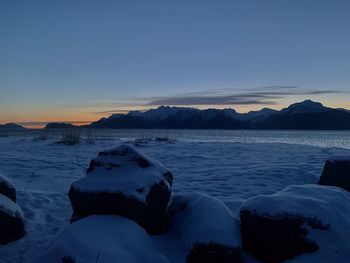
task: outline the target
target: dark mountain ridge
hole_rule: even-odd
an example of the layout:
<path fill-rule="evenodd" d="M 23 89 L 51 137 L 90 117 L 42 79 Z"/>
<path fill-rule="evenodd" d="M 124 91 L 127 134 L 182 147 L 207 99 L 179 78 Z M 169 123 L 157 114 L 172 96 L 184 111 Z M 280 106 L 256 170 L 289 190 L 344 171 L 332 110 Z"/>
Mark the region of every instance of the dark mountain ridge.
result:
<path fill-rule="evenodd" d="M 0 123 L 0 130 L 3 131 L 20 131 L 25 130 L 27 129 L 22 126 L 14 123 L 8 123 L 6 124 L 1 125 Z"/>
<path fill-rule="evenodd" d="M 323 106 L 321 103 L 308 100 L 293 104 L 279 111 L 271 109 L 265 108 L 259 111 L 253 111 L 241 114 L 232 109 L 209 109 L 201 110 L 193 108 L 163 106 L 143 112 L 139 111 L 132 111 L 127 114 L 114 114 L 107 118 L 103 118 L 90 124 L 89 127 L 94 128 L 114 128 L 137 129 L 274 129 L 307 130 L 350 130 L 350 111 L 342 109 L 335 109 Z"/>

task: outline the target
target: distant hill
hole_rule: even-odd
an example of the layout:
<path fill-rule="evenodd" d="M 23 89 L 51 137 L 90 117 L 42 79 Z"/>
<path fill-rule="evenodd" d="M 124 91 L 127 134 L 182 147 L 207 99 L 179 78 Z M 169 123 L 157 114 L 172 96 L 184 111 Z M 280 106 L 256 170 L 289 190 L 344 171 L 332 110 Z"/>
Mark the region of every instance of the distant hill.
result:
<path fill-rule="evenodd" d="M 62 129 L 73 128 L 77 127 L 77 126 L 67 123 L 58 123 L 54 122 L 52 123 L 48 123 L 45 127 L 44 129 Z"/>
<path fill-rule="evenodd" d="M 86 127 L 99 128 L 154 129 L 264 129 L 319 130 L 350 130 L 350 111 L 342 109 L 335 109 L 323 106 L 321 103 L 308 100 L 302 102 L 293 104 L 286 108 L 279 111 L 266 108 L 259 111 L 253 111 L 241 114 L 232 109 L 211 109 L 201 110 L 193 108 L 163 106 L 143 112 L 139 111 L 132 111 L 127 114 L 115 114 L 92 123 Z"/>
<path fill-rule="evenodd" d="M 0 123 L 0 130 L 3 131 L 22 131 L 27 129 L 22 126 L 14 123 L 9 123 L 2 125 Z"/>
<path fill-rule="evenodd" d="M 258 128 L 269 129 L 286 129 L 297 130 L 295 129 L 304 130 L 350 130 L 350 112 L 343 109 L 335 109 L 326 107 L 319 103 L 308 100 L 303 102 L 293 104 L 286 108 L 272 115 L 258 125 Z"/>

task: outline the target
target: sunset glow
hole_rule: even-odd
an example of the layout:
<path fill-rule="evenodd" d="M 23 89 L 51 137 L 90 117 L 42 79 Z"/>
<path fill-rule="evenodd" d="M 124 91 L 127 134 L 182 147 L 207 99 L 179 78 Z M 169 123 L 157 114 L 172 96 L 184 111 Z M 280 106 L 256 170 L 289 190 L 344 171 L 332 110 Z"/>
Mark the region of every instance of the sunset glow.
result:
<path fill-rule="evenodd" d="M 254 5 L 244 1 L 216 3 L 211 1 L 201 5 L 192 2 L 147 4 L 142 2 L 136 6 L 129 2 L 85 3 L 82 12 L 79 2 L 62 1 L 58 3 L 33 1 L 17 4 L 10 2 L 1 3 L 0 16 L 0 29 L 2 41 L 0 52 L 0 123 L 14 122 L 23 124 L 27 127 L 41 127 L 48 122 L 71 122 L 79 125 L 100 119 L 115 113 L 126 113 L 131 110 L 145 110 L 163 105 L 204 108 L 233 108 L 241 113 L 264 108 L 280 109 L 292 103 L 308 99 L 321 102 L 330 107 L 350 108 L 350 77 L 349 73 L 350 19 L 347 11 L 350 4 L 344 0 L 335 5 L 328 5 L 313 1 L 301 2 L 287 1 L 282 5 L 276 1 L 266 2 L 254 1 Z"/>

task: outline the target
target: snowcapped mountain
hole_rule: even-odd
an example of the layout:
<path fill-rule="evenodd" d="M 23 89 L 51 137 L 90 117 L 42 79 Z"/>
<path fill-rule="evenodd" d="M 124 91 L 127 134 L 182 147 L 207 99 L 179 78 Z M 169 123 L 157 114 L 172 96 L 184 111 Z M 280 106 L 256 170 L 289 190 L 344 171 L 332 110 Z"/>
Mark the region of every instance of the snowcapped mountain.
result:
<path fill-rule="evenodd" d="M 260 122 L 266 119 L 272 115 L 273 114 L 278 113 L 278 111 L 276 110 L 271 109 L 267 108 L 264 108 L 258 111 L 251 111 L 247 113 L 241 114 L 240 117 L 243 120 L 247 120 L 253 122 Z"/>
<path fill-rule="evenodd" d="M 331 110 L 331 108 L 326 107 L 322 104 L 318 102 L 315 102 L 311 100 L 305 100 L 305 101 L 297 103 L 292 104 L 288 107 L 282 110 L 281 112 L 287 114 L 291 114 L 310 113 L 323 112 L 329 110 Z"/>
<path fill-rule="evenodd" d="M 265 108 L 259 111 L 253 111 L 241 114 L 232 109 L 209 109 L 201 110 L 193 108 L 163 106 L 143 112 L 141 111 L 132 111 L 127 114 L 114 114 L 107 118 L 103 118 L 98 121 L 91 124 L 91 127 L 98 128 L 132 128 L 145 129 L 149 128 L 158 129 L 303 129 L 350 129 L 350 112 L 344 110 L 328 108 L 324 106 L 320 103 L 309 100 L 293 104 L 279 111 L 271 109 Z"/>
<path fill-rule="evenodd" d="M 240 128 L 248 128 L 249 124 L 247 122 L 243 121 L 238 118 L 239 114 L 235 111 L 231 109 L 220 110 L 218 109 L 211 109 L 201 110 L 193 108 L 177 107 L 161 106 L 156 109 L 152 109 L 144 112 L 138 111 L 132 111 L 125 115 L 122 114 L 118 115 L 113 115 L 108 118 L 103 118 L 98 121 L 91 124 L 92 127 L 101 128 L 163 128 L 194 129 L 199 128 L 206 129 L 215 128 L 219 129 Z"/>
<path fill-rule="evenodd" d="M 192 115 L 200 111 L 198 109 L 182 107 L 180 107 L 160 106 L 162 107 L 160 107 L 156 109 L 152 109 L 147 111 L 143 114 L 144 118 L 151 120 L 156 120 L 161 121 L 167 118 L 177 115 L 182 115 L 180 116 L 188 115 Z"/>
<path fill-rule="evenodd" d="M 323 106 L 321 103 L 308 100 L 302 102 L 293 104 L 286 108 L 272 115 L 262 122 L 255 128 L 268 129 L 280 129 L 303 130 L 346 130 L 350 129 L 350 113 L 345 111 L 331 108 Z"/>

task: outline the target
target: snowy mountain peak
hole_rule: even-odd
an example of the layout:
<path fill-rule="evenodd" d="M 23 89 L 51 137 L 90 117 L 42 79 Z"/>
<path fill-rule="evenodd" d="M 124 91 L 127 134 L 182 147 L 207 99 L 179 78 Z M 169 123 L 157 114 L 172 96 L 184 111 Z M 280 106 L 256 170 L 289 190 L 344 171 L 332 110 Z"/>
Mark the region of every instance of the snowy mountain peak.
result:
<path fill-rule="evenodd" d="M 287 108 L 284 109 L 280 112 L 292 114 L 301 113 L 309 113 L 322 112 L 328 110 L 328 108 L 323 105 L 323 104 L 319 102 L 315 102 L 311 100 L 305 100 L 305 101 L 297 103 L 292 104 Z"/>
<path fill-rule="evenodd" d="M 232 118 L 237 118 L 239 116 L 239 112 L 238 114 L 234 109 L 228 108 L 222 110 L 223 112 L 223 113 Z"/>
<path fill-rule="evenodd" d="M 279 111 L 267 108 L 264 108 L 258 111 L 251 111 L 247 113 L 244 113 L 240 115 L 240 119 L 255 122 L 262 121 L 266 119 L 273 114 Z"/>
<path fill-rule="evenodd" d="M 136 117 L 144 115 L 143 114 L 143 112 L 138 110 L 134 110 L 127 113 L 129 114 L 126 115 L 131 116 L 135 116 Z"/>
<path fill-rule="evenodd" d="M 181 107 L 161 106 L 156 109 L 151 109 L 143 113 L 144 114 L 141 115 L 147 119 L 154 120 L 156 119 L 160 121 L 176 114 L 182 112 L 190 113 L 192 112 L 196 112 L 199 110 L 198 109 L 182 107 Z"/>

